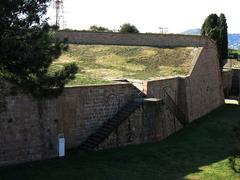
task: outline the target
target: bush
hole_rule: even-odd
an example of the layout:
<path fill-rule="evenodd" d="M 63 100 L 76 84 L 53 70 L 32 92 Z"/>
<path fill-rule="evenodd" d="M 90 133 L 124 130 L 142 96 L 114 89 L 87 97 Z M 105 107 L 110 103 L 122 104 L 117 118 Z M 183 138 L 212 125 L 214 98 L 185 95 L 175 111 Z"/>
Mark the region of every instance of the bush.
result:
<path fill-rule="evenodd" d="M 135 26 L 130 24 L 131 23 L 126 23 L 122 25 L 121 24 L 119 32 L 122 33 L 139 33 L 139 31 Z"/>

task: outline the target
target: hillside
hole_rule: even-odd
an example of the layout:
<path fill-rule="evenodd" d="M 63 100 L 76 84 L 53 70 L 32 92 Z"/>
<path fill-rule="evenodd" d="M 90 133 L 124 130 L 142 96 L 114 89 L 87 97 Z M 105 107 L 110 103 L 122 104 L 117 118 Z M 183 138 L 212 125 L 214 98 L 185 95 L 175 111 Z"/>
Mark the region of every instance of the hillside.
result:
<path fill-rule="evenodd" d="M 197 48 L 159 48 L 147 47 L 127 46 L 93 45 L 70 45 L 69 51 L 64 53 L 60 58 L 55 61 L 51 67 L 51 72 L 61 68 L 65 64 L 71 62 L 76 62 L 80 69 L 76 79 L 68 85 L 93 84 L 106 83 L 116 79 L 138 79 L 143 80 L 158 79 L 162 77 L 178 75 L 187 75 L 191 66 L 191 63 Z"/>
<path fill-rule="evenodd" d="M 189 29 L 181 33 L 181 34 L 192 35 L 200 35 L 201 29 L 199 28 L 195 28 L 197 29 Z"/>

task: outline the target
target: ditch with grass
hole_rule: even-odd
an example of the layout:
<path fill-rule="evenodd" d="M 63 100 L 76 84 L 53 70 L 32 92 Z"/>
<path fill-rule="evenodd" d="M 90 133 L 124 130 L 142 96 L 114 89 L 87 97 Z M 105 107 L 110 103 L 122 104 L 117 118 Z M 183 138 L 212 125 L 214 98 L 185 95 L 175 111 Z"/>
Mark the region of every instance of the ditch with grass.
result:
<path fill-rule="evenodd" d="M 237 155 L 240 151 L 240 144 L 234 130 L 240 121 L 240 108 L 236 105 L 225 105 L 220 108 L 188 125 L 188 126 L 160 142 L 140 145 L 133 145 L 116 149 L 105 150 L 94 152 L 86 152 L 70 151 L 64 159 L 57 159 L 28 163 L 22 165 L 0 168 L 0 179 L 3 180 L 64 180 L 74 180 L 78 179 L 89 180 L 138 180 L 181 179 L 228 180 L 240 179 L 240 174 L 236 171 L 240 169 L 240 160 Z"/>
<path fill-rule="evenodd" d="M 189 47 L 167 48 L 146 47 L 138 46 L 124 46 L 102 45 L 76 45 L 70 44 L 68 51 L 63 53 L 59 59 L 55 60 L 50 69 L 51 72 L 62 68 L 65 63 L 74 62 L 79 66 L 79 71 L 76 76 L 75 80 L 71 81 L 68 85 L 102 84 L 109 83 L 117 79 L 130 79 L 147 80 L 158 79 L 162 77 L 180 75 L 187 75 L 192 65 L 192 61 L 198 49 L 198 48 Z"/>

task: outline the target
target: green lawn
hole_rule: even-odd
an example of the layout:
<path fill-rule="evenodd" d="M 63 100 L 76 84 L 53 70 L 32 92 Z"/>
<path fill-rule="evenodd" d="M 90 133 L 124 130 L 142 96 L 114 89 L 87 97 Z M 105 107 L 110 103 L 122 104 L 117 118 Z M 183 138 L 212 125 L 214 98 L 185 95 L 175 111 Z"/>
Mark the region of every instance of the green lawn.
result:
<path fill-rule="evenodd" d="M 240 49 L 229 49 L 229 53 L 232 53 L 230 54 L 235 53 L 239 55 L 240 53 Z"/>
<path fill-rule="evenodd" d="M 122 148 L 93 152 L 70 152 L 66 158 L 61 160 L 56 159 L 39 162 L 29 163 L 22 165 L 3 168 L 0 168 L 0 180 L 35 180 L 39 179 L 50 180 L 75 180 L 77 179 L 86 180 L 156 180 L 178 179 L 229 180 L 240 179 L 240 174 L 234 172 L 231 167 L 230 158 L 235 153 L 236 147 L 236 141 L 233 129 L 240 120 L 240 107 L 236 105 L 226 105 L 200 119 L 195 121 L 183 129 L 166 139 L 160 142 L 141 145 L 135 145 Z"/>
<path fill-rule="evenodd" d="M 70 44 L 67 52 L 63 53 L 59 59 L 55 60 L 51 67 L 51 71 L 53 71 L 62 68 L 65 63 L 74 62 L 79 66 L 79 71 L 76 80 L 72 81 L 69 85 L 98 84 L 107 83 L 114 79 L 122 79 L 126 78 L 143 80 L 156 79 L 162 77 L 178 75 L 187 75 L 191 66 L 192 60 L 196 52 L 197 48 L 190 47 L 180 48 L 157 48 L 151 47 L 129 46 L 98 45 L 76 45 Z"/>

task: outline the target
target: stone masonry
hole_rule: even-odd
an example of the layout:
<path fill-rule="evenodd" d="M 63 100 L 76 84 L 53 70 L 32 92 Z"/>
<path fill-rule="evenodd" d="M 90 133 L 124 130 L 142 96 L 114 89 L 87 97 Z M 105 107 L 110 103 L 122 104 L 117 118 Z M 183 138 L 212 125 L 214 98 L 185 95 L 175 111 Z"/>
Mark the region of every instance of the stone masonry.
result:
<path fill-rule="evenodd" d="M 222 83 L 217 56 L 217 50 L 215 44 L 206 37 L 197 36 L 175 35 L 143 34 L 96 33 L 84 32 L 65 32 L 61 31 L 56 35 L 61 38 L 68 37 L 70 43 L 89 44 L 134 45 L 152 46 L 161 47 L 197 47 L 198 51 L 192 64 L 192 68 L 188 75 L 184 77 L 174 77 L 145 82 L 141 83 L 141 89 L 148 97 L 161 99 L 157 102 L 149 102 L 145 103 L 120 125 L 99 147 L 99 149 L 122 146 L 130 144 L 138 144 L 160 140 L 168 136 L 181 128 L 181 126 L 168 108 L 163 104 L 164 92 L 167 91 L 175 102 L 186 116 L 190 122 L 208 113 L 214 109 L 222 105 L 224 100 Z M 0 113 L 0 166 L 36 160 L 52 158 L 57 156 L 58 148 L 58 135 L 63 133 L 66 141 L 66 149 L 76 148 L 104 122 L 112 117 L 128 100 L 138 97 L 140 90 L 130 83 L 117 83 L 117 84 L 70 87 L 66 88 L 63 94 L 56 99 L 52 100 L 37 101 L 29 97 L 22 95 L 5 97 L 4 101 L 6 105 L 6 109 Z"/>

